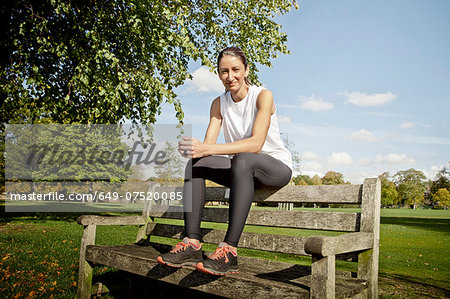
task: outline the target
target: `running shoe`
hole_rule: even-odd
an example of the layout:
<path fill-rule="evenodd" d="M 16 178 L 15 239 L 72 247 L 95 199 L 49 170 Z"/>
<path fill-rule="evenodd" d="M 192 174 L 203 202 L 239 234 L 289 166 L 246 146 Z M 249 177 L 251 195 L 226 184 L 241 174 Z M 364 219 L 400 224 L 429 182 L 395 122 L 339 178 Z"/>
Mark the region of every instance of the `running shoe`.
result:
<path fill-rule="evenodd" d="M 195 265 L 202 260 L 202 254 L 201 245 L 197 246 L 190 242 L 188 238 L 184 238 L 183 241 L 176 244 L 175 248 L 169 252 L 158 256 L 157 261 L 158 263 L 169 266 L 179 268 L 186 265 Z"/>
<path fill-rule="evenodd" d="M 201 262 L 197 263 L 196 269 L 201 272 L 209 274 L 218 275 L 224 275 L 232 273 L 239 273 L 237 258 L 237 254 L 232 251 L 229 246 L 225 243 L 220 245 L 213 254 L 206 259 Z"/>

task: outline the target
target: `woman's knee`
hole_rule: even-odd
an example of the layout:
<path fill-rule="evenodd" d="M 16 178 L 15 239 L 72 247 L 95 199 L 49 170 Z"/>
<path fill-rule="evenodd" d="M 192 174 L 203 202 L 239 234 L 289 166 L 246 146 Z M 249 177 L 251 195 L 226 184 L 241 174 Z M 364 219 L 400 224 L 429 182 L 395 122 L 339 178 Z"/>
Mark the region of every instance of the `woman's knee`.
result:
<path fill-rule="evenodd" d="M 185 180 L 188 180 L 192 178 L 192 166 L 193 162 L 192 160 L 194 159 L 189 159 L 187 163 L 186 162 L 185 170 L 184 175 L 185 173 Z"/>
<path fill-rule="evenodd" d="M 234 156 L 231 162 L 232 168 L 231 166 L 232 171 L 236 171 L 239 172 L 252 169 L 252 161 L 254 157 L 255 153 L 249 153 L 243 152 L 245 153 L 239 153 Z"/>

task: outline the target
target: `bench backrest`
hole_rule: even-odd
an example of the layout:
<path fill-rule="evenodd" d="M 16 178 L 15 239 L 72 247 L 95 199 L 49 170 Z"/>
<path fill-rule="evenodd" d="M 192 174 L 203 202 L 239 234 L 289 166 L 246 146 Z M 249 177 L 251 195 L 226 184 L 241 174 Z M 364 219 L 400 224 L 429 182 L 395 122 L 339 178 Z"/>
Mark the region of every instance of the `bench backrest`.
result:
<path fill-rule="evenodd" d="M 380 191 L 380 181 L 376 178 L 364 179 L 363 185 L 326 185 L 304 186 L 286 186 L 278 190 L 264 188 L 255 190 L 254 202 L 295 203 L 340 204 L 355 204 L 361 207 L 361 212 L 343 212 L 327 211 L 327 208 L 316 209 L 309 211 L 292 211 L 257 209 L 252 209 L 248 216 L 246 224 L 261 227 L 262 232 L 264 227 L 274 227 L 341 232 L 371 232 L 379 235 Z M 238 247 L 293 254 L 306 255 L 303 247 L 306 238 L 300 230 L 295 236 L 278 235 L 243 231 Z M 146 231 L 148 235 L 181 239 L 183 235 L 183 226 L 177 225 L 157 223 L 157 218 L 183 219 L 183 210 L 181 206 L 147 206 L 144 215 L 149 216 L 150 221 L 147 225 Z M 228 223 L 228 208 L 205 207 L 202 222 Z M 203 242 L 217 244 L 223 240 L 225 235 L 225 229 L 202 229 L 203 237 Z M 227 201 L 227 189 L 223 187 L 208 187 L 206 193 L 206 201 Z M 157 187 L 154 192 L 170 192 L 170 188 Z"/>

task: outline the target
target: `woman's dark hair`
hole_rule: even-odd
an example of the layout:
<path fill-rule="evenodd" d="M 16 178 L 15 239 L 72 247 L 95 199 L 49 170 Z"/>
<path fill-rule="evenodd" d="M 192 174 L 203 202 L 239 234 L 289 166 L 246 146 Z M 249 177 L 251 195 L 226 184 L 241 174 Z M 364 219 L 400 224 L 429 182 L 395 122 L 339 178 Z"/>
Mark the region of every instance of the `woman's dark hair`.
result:
<path fill-rule="evenodd" d="M 237 47 L 230 47 L 223 49 L 219 54 L 217 60 L 217 69 L 219 73 L 219 64 L 224 55 L 237 57 L 240 59 L 246 69 L 248 66 L 247 59 L 244 52 L 239 48 Z M 244 78 L 246 84 L 251 85 L 252 85 L 250 81 L 249 81 L 247 77 Z"/>

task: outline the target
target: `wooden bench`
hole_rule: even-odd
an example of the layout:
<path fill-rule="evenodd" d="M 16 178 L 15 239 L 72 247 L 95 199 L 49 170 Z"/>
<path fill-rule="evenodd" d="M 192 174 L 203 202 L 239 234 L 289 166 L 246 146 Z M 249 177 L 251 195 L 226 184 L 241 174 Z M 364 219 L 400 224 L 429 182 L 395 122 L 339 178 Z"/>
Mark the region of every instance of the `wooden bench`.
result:
<path fill-rule="evenodd" d="M 312 262 L 311 267 L 271 260 L 247 257 L 240 254 L 238 262 L 241 273 L 218 277 L 197 272 L 194 267 L 185 267 L 177 269 L 160 265 L 155 261 L 158 255 L 169 250 L 170 246 L 155 243 L 152 236 L 159 236 L 182 239 L 183 226 L 157 223 L 158 218 L 182 219 L 182 208 L 175 206 L 160 206 L 158 211 L 145 209 L 142 216 L 105 216 L 83 215 L 76 221 L 85 227 L 81 244 L 78 291 L 77 298 L 91 298 L 92 266 L 98 264 L 113 267 L 143 276 L 226 297 L 239 298 L 285 298 L 289 297 L 318 298 L 352 297 L 357 298 L 376 298 L 378 291 L 379 224 L 380 214 L 380 180 L 369 178 L 361 185 L 286 186 L 279 190 L 261 189 L 256 191 L 254 201 L 299 203 L 338 204 L 359 204 L 362 212 L 327 212 L 327 208 L 312 209 L 305 211 L 286 211 L 271 209 L 251 209 L 246 225 L 291 228 L 298 229 L 298 236 L 277 235 L 243 231 L 238 248 L 248 248 L 266 251 L 311 256 Z M 95 246 L 96 225 L 140 225 L 136 243 L 122 246 Z M 357 272 L 352 275 L 343 275 L 335 270 L 335 260 L 343 255 L 348 259 L 348 253 L 353 253 L 353 260 L 358 260 Z M 227 223 L 229 209 L 206 207 L 202 221 L 209 222 Z M 225 230 L 203 229 L 203 242 L 217 244 L 224 239 Z M 207 201 L 226 201 L 224 187 L 207 187 Z M 344 233 L 332 236 L 319 235 L 321 231 L 335 231 Z M 311 230 L 317 230 L 317 235 L 311 236 Z M 301 236 L 307 229 L 310 236 Z"/>

